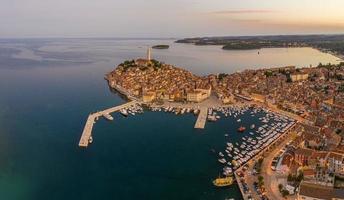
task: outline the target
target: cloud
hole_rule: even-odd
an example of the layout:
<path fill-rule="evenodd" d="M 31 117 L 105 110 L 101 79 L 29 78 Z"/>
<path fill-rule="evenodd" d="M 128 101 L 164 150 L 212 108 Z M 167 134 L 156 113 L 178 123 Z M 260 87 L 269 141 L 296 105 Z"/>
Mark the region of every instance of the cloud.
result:
<path fill-rule="evenodd" d="M 211 13 L 214 14 L 224 14 L 228 15 L 227 14 L 231 15 L 246 14 L 262 14 L 275 13 L 278 11 L 274 10 L 270 10 L 258 9 L 255 9 L 251 10 L 230 10 L 216 11 Z"/>

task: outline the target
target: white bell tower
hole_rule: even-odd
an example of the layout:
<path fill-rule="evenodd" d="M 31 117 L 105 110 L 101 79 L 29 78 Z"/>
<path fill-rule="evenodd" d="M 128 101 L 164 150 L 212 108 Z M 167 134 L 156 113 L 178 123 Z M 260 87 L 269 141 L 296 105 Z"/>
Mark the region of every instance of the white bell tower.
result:
<path fill-rule="evenodd" d="M 151 50 L 150 46 L 147 50 L 147 60 L 150 61 L 151 61 Z"/>

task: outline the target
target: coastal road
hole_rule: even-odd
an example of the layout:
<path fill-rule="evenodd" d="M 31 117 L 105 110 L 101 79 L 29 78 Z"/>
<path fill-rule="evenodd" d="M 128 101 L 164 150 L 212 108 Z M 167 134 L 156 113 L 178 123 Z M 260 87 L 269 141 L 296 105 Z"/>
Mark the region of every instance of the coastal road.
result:
<path fill-rule="evenodd" d="M 247 184 L 251 194 L 254 199 L 260 199 L 259 195 L 254 188 L 254 182 L 258 180 L 258 175 L 256 176 L 252 175 L 254 163 L 262 155 L 264 158 L 261 168 L 261 173 L 260 175 L 264 177 L 264 183 L 266 190 L 267 196 L 272 200 L 276 200 L 283 199 L 278 189 L 278 185 L 280 181 L 287 178 L 275 173 L 271 169 L 271 163 L 273 159 L 280 150 L 285 146 L 287 142 L 293 139 L 297 134 L 291 130 L 294 128 L 291 128 L 282 136 L 278 139 L 272 144 L 264 151 L 259 154 L 252 159 L 248 162 L 249 168 L 245 173 L 245 181 Z M 242 171 L 242 167 L 238 170 Z"/>
<path fill-rule="evenodd" d="M 245 182 L 247 183 L 248 187 L 251 192 L 252 197 L 255 199 L 260 199 L 260 198 L 256 191 L 255 191 L 253 183 L 256 181 L 257 181 L 257 176 L 255 176 L 252 174 L 255 161 L 255 159 L 253 159 L 248 162 L 249 168 L 246 172 L 245 175 Z"/>
<path fill-rule="evenodd" d="M 269 106 L 264 103 L 258 102 L 259 101 L 254 101 L 252 102 L 262 107 L 264 107 L 272 111 L 280 114 L 283 115 L 287 116 L 298 121 L 299 122 L 303 122 L 306 120 L 300 116 L 297 115 L 283 110 L 277 108 L 272 106 Z"/>
<path fill-rule="evenodd" d="M 284 146 L 291 140 L 296 137 L 296 132 L 292 131 L 284 138 L 281 138 L 280 141 L 277 146 L 274 147 L 270 152 L 266 153 L 264 160 L 262 164 L 262 169 L 261 174 L 264 178 L 264 184 L 267 192 L 266 192 L 269 199 L 276 200 L 283 199 L 283 198 L 280 193 L 278 187 L 279 182 L 280 184 L 280 179 L 284 177 L 274 171 L 271 170 L 271 164 L 273 159 Z M 286 179 L 288 177 L 286 176 L 285 176 Z"/>

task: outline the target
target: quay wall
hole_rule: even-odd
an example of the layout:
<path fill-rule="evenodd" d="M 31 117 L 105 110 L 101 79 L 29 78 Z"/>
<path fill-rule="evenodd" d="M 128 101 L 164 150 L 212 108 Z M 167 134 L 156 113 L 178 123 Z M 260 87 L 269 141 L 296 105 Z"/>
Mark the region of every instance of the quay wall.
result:
<path fill-rule="evenodd" d="M 282 139 L 294 129 L 294 127 L 299 123 L 297 122 L 296 122 L 282 134 L 266 147 L 260 152 L 245 163 L 248 163 L 252 161 L 256 160 L 269 150 L 269 148 L 278 142 Z M 241 192 L 243 199 L 246 200 L 248 199 L 248 195 L 244 193 L 243 186 L 240 181 L 240 179 L 238 175 L 237 174 L 238 171 L 242 171 L 242 169 L 245 164 L 243 164 L 243 165 L 234 171 L 234 174 Z"/>

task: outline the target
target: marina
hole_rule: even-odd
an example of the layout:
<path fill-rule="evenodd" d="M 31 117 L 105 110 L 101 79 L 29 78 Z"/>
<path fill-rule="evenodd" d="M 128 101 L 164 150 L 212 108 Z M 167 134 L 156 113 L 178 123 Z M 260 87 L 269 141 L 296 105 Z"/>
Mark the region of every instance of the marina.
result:
<path fill-rule="evenodd" d="M 132 106 L 134 106 L 139 103 L 136 101 L 133 101 L 126 103 L 119 106 L 116 106 L 105 110 L 90 114 L 88 117 L 85 125 L 79 142 L 79 146 L 82 147 L 86 147 L 89 145 L 90 141 L 93 141 L 92 134 L 93 126 L 98 118 L 101 117 L 103 117 L 108 120 L 112 121 L 114 119 L 113 118 L 110 114 L 114 112 L 120 111 L 120 110 L 128 108 Z"/>
<path fill-rule="evenodd" d="M 168 106 L 146 105 L 153 111 L 162 111 L 177 114 L 187 114 L 193 112 L 197 117 L 194 128 L 199 129 L 204 129 L 207 121 L 214 122 L 221 119 L 221 116 L 225 118 L 233 118 L 239 125 L 237 130 L 238 134 L 243 134 L 241 137 L 241 141 L 233 143 L 230 138 L 226 143 L 226 148 L 218 153 L 220 157 L 218 160 L 221 164 L 227 165 L 223 168 L 223 175 L 227 175 L 241 166 L 264 149 L 278 138 L 297 122 L 295 120 L 288 117 L 271 111 L 264 108 L 254 108 L 248 105 L 236 105 L 221 107 L 185 107 L 181 106 L 177 107 Z M 132 101 L 125 104 L 94 113 L 89 115 L 82 134 L 79 144 L 82 147 L 87 147 L 92 133 L 93 126 L 99 117 L 103 117 L 111 122 L 114 118 L 109 114 L 119 111 L 125 118 L 130 114 L 134 115 L 138 110 L 143 113 L 143 109 L 139 105 L 143 104 L 136 101 Z M 241 124 L 243 123 L 240 116 L 246 113 L 253 117 L 259 113 L 260 114 L 259 121 L 261 125 L 256 127 L 256 123 L 249 126 L 249 131 Z M 224 137 L 228 137 L 227 133 Z M 226 151 L 226 155 L 222 153 Z"/>
<path fill-rule="evenodd" d="M 271 147 L 278 143 L 283 143 L 283 141 L 286 135 L 288 135 L 293 129 L 296 125 L 298 123 L 294 123 L 282 134 L 275 140 L 268 145 L 261 151 L 249 160 L 247 163 L 251 163 L 251 164 L 258 160 L 261 157 L 268 151 L 269 151 L 270 147 Z M 244 167 L 245 166 L 241 166 L 234 172 L 234 176 L 235 176 L 240 190 L 243 198 L 245 200 L 250 200 L 248 199 L 252 198 L 252 194 L 249 192 L 248 191 L 247 183 L 245 182 L 244 178 L 242 178 L 238 175 L 243 175 Z"/>
<path fill-rule="evenodd" d="M 227 187 L 232 185 L 232 179 L 237 181 L 239 189 L 244 200 L 253 198 L 250 193 L 247 193 L 247 185 L 238 174 L 246 164 L 254 160 L 256 160 L 261 156 L 273 145 L 277 142 L 280 142 L 293 128 L 296 124 L 297 120 L 283 114 L 272 111 L 265 108 L 248 105 L 231 105 L 233 106 L 202 108 L 199 112 L 196 107 L 194 114 L 198 114 L 198 117 L 195 126 L 199 128 L 197 125 L 201 118 L 204 125 L 207 120 L 213 122 L 223 119 L 230 118 L 239 126 L 236 133 L 228 134 L 224 134 L 225 142 L 225 149 L 221 150 L 217 153 L 215 149 L 210 150 L 215 154 L 220 165 L 220 176 L 213 181 L 213 184 L 217 187 Z M 176 114 L 184 114 L 183 109 L 188 113 L 192 110 L 191 108 L 155 107 L 151 111 L 158 111 L 173 112 Z M 249 125 L 242 125 L 246 123 L 242 118 L 247 119 L 247 117 L 258 119 L 256 122 Z M 233 140 L 233 134 L 240 134 L 239 139 Z"/>
<path fill-rule="evenodd" d="M 230 134 L 224 133 L 224 148 L 217 152 L 217 159 L 220 165 L 220 176 L 212 182 L 218 187 L 222 187 L 231 185 L 232 181 L 231 177 L 239 182 L 239 187 L 244 199 L 247 199 L 242 185 L 236 171 L 252 159 L 256 159 L 261 154 L 284 135 L 292 127 L 296 124 L 296 120 L 284 115 L 276 113 L 265 108 L 242 104 L 243 105 L 230 105 L 217 107 L 213 107 L 185 106 L 180 105 L 175 107 L 172 106 L 143 104 L 137 101 L 133 101 L 128 103 L 98 112 L 89 115 L 80 141 L 79 146 L 83 147 L 87 147 L 89 143 L 93 143 L 92 132 L 93 125 L 100 116 L 112 122 L 113 118 L 109 113 L 118 112 L 124 117 L 138 113 L 142 113 L 144 109 L 140 106 L 143 105 L 154 112 L 159 112 L 172 113 L 176 115 L 192 114 L 198 117 L 194 127 L 196 129 L 204 129 L 206 121 L 214 122 L 226 120 L 230 120 L 238 126 L 237 131 Z M 244 119 L 248 117 L 258 119 L 256 122 L 248 125 Z M 238 135 L 237 139 L 233 140 L 233 134 Z M 213 148 L 212 152 L 216 153 Z"/>
<path fill-rule="evenodd" d="M 256 127 L 254 123 L 250 127 L 250 131 L 246 130 L 245 126 L 241 125 L 242 121 L 240 120 L 235 120 L 240 123 L 237 134 L 243 134 L 238 142 L 231 141 L 231 137 L 226 143 L 225 149 L 219 152 L 219 156 L 218 161 L 223 165 L 223 169 L 222 175 L 227 176 L 231 174 L 231 172 L 239 168 L 266 148 L 280 137 L 296 123 L 296 121 L 287 117 L 262 108 L 236 107 L 231 107 L 227 108 L 222 108 L 214 109 L 226 116 L 234 116 L 234 119 L 238 118 L 244 114 L 249 115 L 252 117 L 259 114 L 259 121 L 260 125 Z M 223 152 L 227 152 L 224 155 Z"/>

